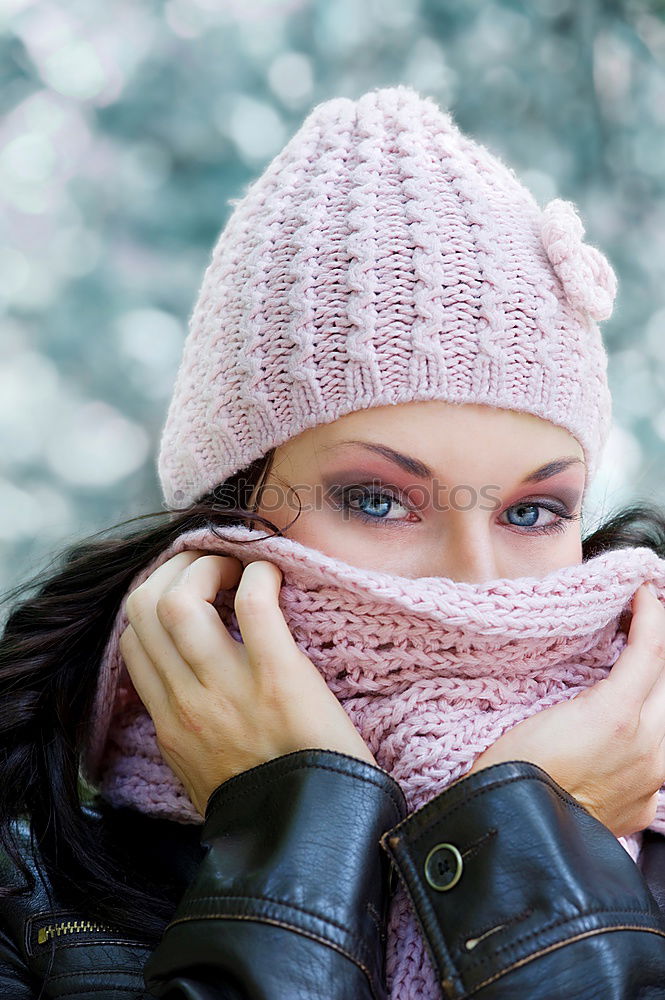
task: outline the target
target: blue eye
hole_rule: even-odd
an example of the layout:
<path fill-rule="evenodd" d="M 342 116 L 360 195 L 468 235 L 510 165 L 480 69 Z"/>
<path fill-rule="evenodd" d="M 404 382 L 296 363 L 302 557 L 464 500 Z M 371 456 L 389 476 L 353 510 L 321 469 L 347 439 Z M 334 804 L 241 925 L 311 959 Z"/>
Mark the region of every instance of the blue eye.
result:
<path fill-rule="evenodd" d="M 537 502 L 522 502 L 506 509 L 507 516 L 512 511 L 517 512 L 517 520 L 509 519 L 509 523 L 513 524 L 517 527 L 523 527 L 529 529 L 532 534 L 559 532 L 565 530 L 566 521 L 577 519 L 575 515 L 562 508 L 556 508 Z M 554 520 L 545 522 L 537 526 L 540 511 L 546 511 L 555 516 Z"/>
<path fill-rule="evenodd" d="M 396 505 L 408 513 L 407 509 L 391 491 L 374 489 L 359 485 L 355 485 L 342 491 L 342 505 L 344 509 L 367 520 L 375 521 L 396 520 L 401 519 L 405 515 L 401 514 L 396 518 L 390 518 L 385 515 Z M 362 505 L 368 505 L 365 510 Z"/>
<path fill-rule="evenodd" d="M 401 495 L 388 488 L 357 484 L 346 487 L 337 487 L 332 490 L 332 498 L 337 497 L 338 502 L 344 512 L 374 524 L 383 523 L 392 523 L 397 524 L 405 522 L 409 513 L 413 513 L 412 509 L 400 499 Z M 514 527 L 523 529 L 523 534 L 538 535 L 565 531 L 567 521 L 579 520 L 580 516 L 570 512 L 562 505 L 553 500 L 548 504 L 538 501 L 522 501 L 506 509 L 505 513 L 508 520 L 500 523 L 509 523 Z M 551 516 L 551 520 L 543 521 L 543 511 Z"/>
<path fill-rule="evenodd" d="M 510 514 L 511 510 L 517 512 L 517 518 L 527 518 L 520 525 L 519 521 L 511 521 L 511 523 L 519 524 L 519 526 L 530 527 L 534 526 L 538 520 L 540 506 L 532 503 L 530 504 L 520 504 L 508 509 L 507 513 Z"/>

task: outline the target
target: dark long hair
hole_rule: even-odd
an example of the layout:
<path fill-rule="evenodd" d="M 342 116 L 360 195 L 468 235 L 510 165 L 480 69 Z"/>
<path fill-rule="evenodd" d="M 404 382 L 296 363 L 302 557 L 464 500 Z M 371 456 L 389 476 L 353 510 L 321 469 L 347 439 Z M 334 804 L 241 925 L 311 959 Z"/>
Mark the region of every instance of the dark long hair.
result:
<path fill-rule="evenodd" d="M 16 819 L 28 817 L 34 857 L 58 895 L 74 909 L 87 911 L 92 918 L 148 941 L 157 941 L 173 908 L 161 890 L 148 884 L 140 871 L 127 873 L 128 858 L 118 861 L 112 844 L 105 845 L 83 809 L 90 803 L 90 791 L 80 777 L 80 763 L 87 741 L 100 661 L 120 604 L 135 575 L 184 532 L 207 526 L 213 530 L 235 524 L 259 522 L 269 535 L 281 534 L 276 525 L 255 512 L 274 456 L 274 449 L 183 510 L 163 510 L 132 518 L 78 542 L 54 557 L 47 567 L 3 596 L 2 603 L 23 598 L 8 617 L 0 644 L 0 844 L 23 877 L 23 885 L 0 886 L 0 897 L 35 888 L 34 877 L 24 862 Z"/>
<path fill-rule="evenodd" d="M 130 519 L 110 528 L 111 538 L 103 531 L 71 546 L 49 563 L 46 578 L 43 571 L 6 594 L 4 601 L 23 598 L 9 616 L 0 643 L 0 844 L 30 888 L 35 883 L 21 858 L 15 819 L 28 816 L 33 843 L 38 847 L 40 863 L 53 888 L 76 909 L 149 943 L 157 943 L 174 905 L 137 873 L 127 873 L 127 860 L 120 861 L 92 830 L 85 813 L 85 790 L 80 779 L 80 763 L 87 737 L 84 719 L 89 719 L 96 690 L 98 668 L 115 616 L 133 578 L 182 533 L 196 528 L 260 522 L 269 534 L 282 534 L 273 523 L 255 513 L 274 455 L 273 450 L 182 511 L 164 510 Z M 645 545 L 665 558 L 665 511 L 645 500 L 620 509 L 582 541 L 583 561 L 610 549 Z M 0 887 L 0 897 L 19 891 L 15 886 Z"/>

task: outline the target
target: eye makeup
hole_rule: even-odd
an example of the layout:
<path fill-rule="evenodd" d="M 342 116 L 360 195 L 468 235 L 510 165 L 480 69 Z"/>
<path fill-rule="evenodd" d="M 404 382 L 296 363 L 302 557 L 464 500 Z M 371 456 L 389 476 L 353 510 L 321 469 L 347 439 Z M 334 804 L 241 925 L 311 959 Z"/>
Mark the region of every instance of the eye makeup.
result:
<path fill-rule="evenodd" d="M 413 457 L 405 455 L 383 444 L 359 440 L 342 440 L 329 445 L 323 445 L 321 450 L 325 451 L 334 450 L 342 446 L 357 446 L 382 456 L 415 477 L 421 479 L 433 478 L 433 470 L 423 462 Z M 540 482 L 553 477 L 559 473 L 576 464 L 584 466 L 583 460 L 577 456 L 565 456 L 549 462 L 528 474 L 522 481 L 521 485 L 533 482 Z"/>
<path fill-rule="evenodd" d="M 384 485 L 376 479 L 371 483 L 333 484 L 329 485 L 326 495 L 333 508 L 339 511 L 347 518 L 356 518 L 365 523 L 395 528 L 409 524 L 417 523 L 421 520 L 403 493 L 393 487 Z M 548 535 L 565 531 L 568 523 L 579 520 L 581 515 L 568 508 L 565 504 L 553 498 L 541 498 L 528 497 L 507 505 L 503 512 L 526 510 L 542 510 L 554 515 L 555 519 L 542 524 L 519 525 L 513 522 L 499 521 L 518 533 L 530 536 Z M 407 510 L 406 516 L 396 517 L 383 516 L 378 513 L 371 513 L 361 507 L 362 503 L 388 505 L 391 511 L 397 504 Z"/>

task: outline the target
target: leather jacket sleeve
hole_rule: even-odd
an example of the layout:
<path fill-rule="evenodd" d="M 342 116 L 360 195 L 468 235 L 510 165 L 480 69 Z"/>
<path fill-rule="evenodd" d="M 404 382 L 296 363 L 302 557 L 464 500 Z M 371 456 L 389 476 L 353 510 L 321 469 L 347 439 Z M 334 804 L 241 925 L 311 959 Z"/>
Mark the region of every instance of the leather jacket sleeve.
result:
<path fill-rule="evenodd" d="M 639 869 L 616 838 L 537 765 L 520 761 L 498 764 L 461 779 L 382 836 L 382 845 L 390 853 L 409 894 L 440 977 L 442 994 L 447 1000 L 528 998 L 532 1000 L 652 1000 L 665 997 L 665 920 Z"/>
<path fill-rule="evenodd" d="M 386 1000 L 383 967 L 389 885 L 388 860 L 407 888 L 440 979 L 441 995 L 449 1000 L 505 1000 L 522 997 L 532 1000 L 626 1000 L 665 997 L 665 921 L 639 870 L 615 837 L 537 766 L 523 761 L 499 764 L 463 778 L 408 816 L 400 788 L 386 772 L 346 755 L 323 750 L 304 750 L 272 760 L 223 783 L 210 798 L 202 836 L 208 853 L 144 971 L 150 996 L 182 1000 Z"/>
<path fill-rule="evenodd" d="M 384 939 L 388 905 L 390 861 L 380 845 L 380 835 L 404 818 L 408 809 L 401 788 L 387 772 L 346 754 L 314 749 L 294 752 L 261 764 L 226 781 L 210 796 L 201 839 L 209 851 L 145 969 L 146 986 L 158 998 L 198 1000 L 379 1000 L 383 998 Z"/>

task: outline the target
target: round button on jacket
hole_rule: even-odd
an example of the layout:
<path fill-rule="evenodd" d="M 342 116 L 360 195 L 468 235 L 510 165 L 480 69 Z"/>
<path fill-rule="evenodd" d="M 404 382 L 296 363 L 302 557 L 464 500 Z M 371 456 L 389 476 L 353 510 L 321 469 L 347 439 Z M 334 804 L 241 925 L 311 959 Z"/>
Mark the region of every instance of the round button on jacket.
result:
<path fill-rule="evenodd" d="M 447 843 L 441 843 L 434 846 L 429 852 L 424 863 L 424 872 L 428 884 L 437 891 L 447 891 L 457 884 L 461 876 L 463 867 L 462 857 L 459 851 L 454 845 Z"/>

